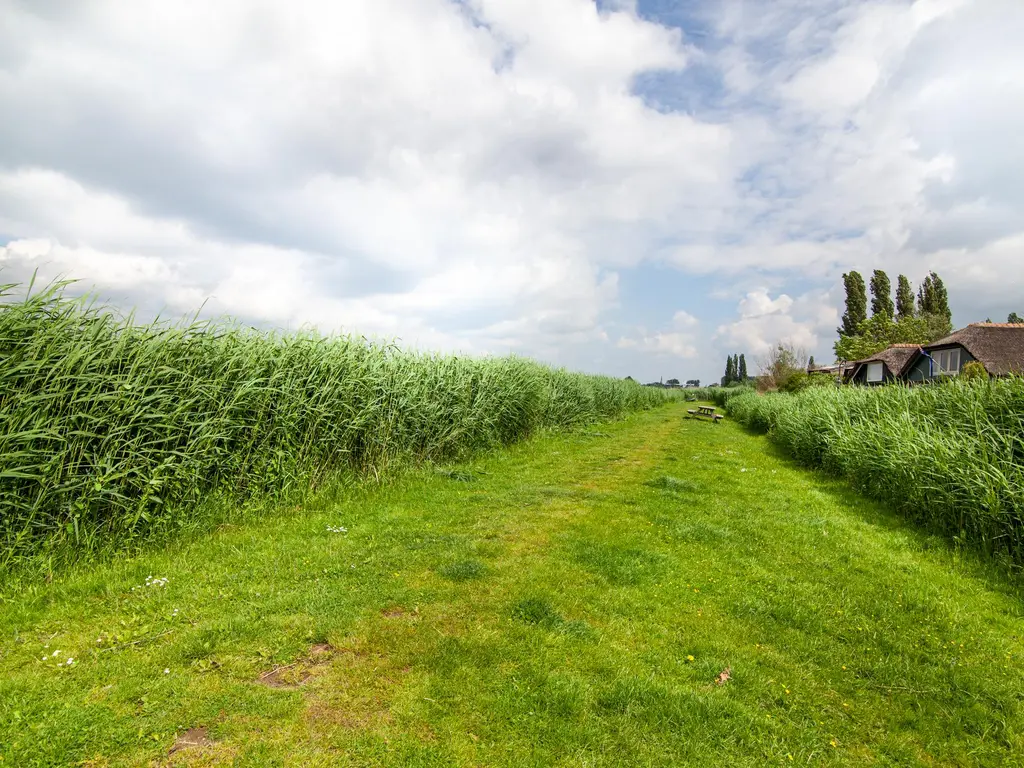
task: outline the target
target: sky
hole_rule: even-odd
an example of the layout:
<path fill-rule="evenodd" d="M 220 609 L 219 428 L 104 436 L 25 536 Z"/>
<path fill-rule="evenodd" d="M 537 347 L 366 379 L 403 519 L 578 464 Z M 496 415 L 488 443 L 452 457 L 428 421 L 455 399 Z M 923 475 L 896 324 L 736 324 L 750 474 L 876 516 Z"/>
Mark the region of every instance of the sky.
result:
<path fill-rule="evenodd" d="M 721 377 L 726 354 L 745 353 L 752 373 L 767 348 L 784 341 L 828 362 L 843 306 L 842 273 L 880 268 L 918 282 L 935 269 L 947 285 L 955 327 L 1024 310 L 1024 3 L 1019 0 L 349 0 L 131 0 L 0 0 L 0 283 L 77 278 L 75 287 L 145 316 L 228 315 L 251 325 L 364 335 L 419 349 L 475 355 L 524 355 L 573 369 L 647 381 Z"/>

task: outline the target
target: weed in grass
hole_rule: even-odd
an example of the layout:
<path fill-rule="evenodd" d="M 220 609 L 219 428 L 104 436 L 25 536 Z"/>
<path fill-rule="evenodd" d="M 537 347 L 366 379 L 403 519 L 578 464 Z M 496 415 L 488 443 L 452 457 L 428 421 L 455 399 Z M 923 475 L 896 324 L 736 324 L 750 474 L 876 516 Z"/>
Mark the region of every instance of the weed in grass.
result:
<path fill-rule="evenodd" d="M 644 485 L 654 488 L 674 493 L 690 493 L 698 490 L 693 481 L 678 478 L 670 476 L 660 476 L 656 478 L 648 481 Z"/>
<path fill-rule="evenodd" d="M 440 475 L 456 482 L 475 482 L 478 478 L 472 473 L 467 471 L 453 470 L 440 468 L 435 471 Z"/>
<path fill-rule="evenodd" d="M 447 564 L 438 569 L 438 573 L 443 577 L 451 581 L 457 582 L 461 582 L 479 579 L 485 575 L 487 570 L 485 565 L 481 562 L 476 560 L 463 560 Z"/>
<path fill-rule="evenodd" d="M 544 626 L 550 628 L 556 627 L 565 621 L 548 599 L 544 597 L 527 597 L 515 604 L 511 611 L 512 617 L 528 624 Z"/>
<path fill-rule="evenodd" d="M 659 572 L 664 558 L 655 553 L 619 543 L 611 543 L 583 540 L 574 543 L 570 548 L 571 558 L 590 571 L 602 577 L 610 584 L 616 586 L 634 586 L 652 578 Z"/>

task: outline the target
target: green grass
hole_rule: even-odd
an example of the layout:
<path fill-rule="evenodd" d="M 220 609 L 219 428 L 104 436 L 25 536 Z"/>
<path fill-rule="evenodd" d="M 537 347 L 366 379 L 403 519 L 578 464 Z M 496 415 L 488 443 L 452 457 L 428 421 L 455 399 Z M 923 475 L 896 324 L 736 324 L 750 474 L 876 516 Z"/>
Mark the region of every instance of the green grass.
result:
<path fill-rule="evenodd" d="M 278 765 L 515 766 L 1014 765 L 1024 753 L 1024 609 L 1019 588 L 992 565 L 930 536 L 836 481 L 806 472 L 738 426 L 685 419 L 682 403 L 601 426 L 602 438 L 580 432 L 543 436 L 440 473 L 424 469 L 383 487 L 357 486 L 323 493 L 306 506 L 184 540 L 176 546 L 4 590 L 0 607 L 0 751 L 5 765 Z M 202 727 L 210 743 L 169 752 L 179 735 Z M 145 586 L 147 577 L 169 579 L 163 586 Z"/>

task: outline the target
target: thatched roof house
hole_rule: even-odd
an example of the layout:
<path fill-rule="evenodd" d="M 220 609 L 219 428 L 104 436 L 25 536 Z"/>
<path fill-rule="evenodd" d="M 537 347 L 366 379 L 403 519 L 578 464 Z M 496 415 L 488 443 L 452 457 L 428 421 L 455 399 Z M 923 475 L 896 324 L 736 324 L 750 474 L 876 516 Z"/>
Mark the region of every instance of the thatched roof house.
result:
<path fill-rule="evenodd" d="M 1024 324 L 992 323 L 974 323 L 944 338 L 920 348 L 906 366 L 903 377 L 910 381 L 922 381 L 942 375 L 957 375 L 968 362 L 976 361 L 981 363 L 990 376 L 1003 376 L 1011 374 L 1024 374 Z"/>
<path fill-rule="evenodd" d="M 882 351 L 868 358 L 850 363 L 848 378 L 850 382 L 860 384 L 883 384 L 899 378 L 908 364 L 922 348 L 917 344 L 895 344 Z"/>

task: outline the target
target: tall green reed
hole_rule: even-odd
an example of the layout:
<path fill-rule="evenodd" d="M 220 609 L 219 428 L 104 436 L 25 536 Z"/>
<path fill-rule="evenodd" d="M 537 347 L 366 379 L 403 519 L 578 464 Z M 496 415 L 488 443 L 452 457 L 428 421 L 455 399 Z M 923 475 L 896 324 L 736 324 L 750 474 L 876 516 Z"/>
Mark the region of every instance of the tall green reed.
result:
<path fill-rule="evenodd" d="M 1024 379 L 1017 377 L 987 381 L 953 381 L 911 388 L 906 386 L 817 388 L 797 394 L 744 395 L 729 402 L 730 413 L 743 424 L 767 433 L 801 462 L 849 478 L 868 495 L 887 502 L 909 518 L 960 541 L 993 553 L 1004 553 L 1017 563 L 1024 561 Z"/>
<path fill-rule="evenodd" d="M 414 352 L 352 336 L 324 336 L 311 332 L 263 332 L 221 321 L 139 324 L 102 306 L 66 297 L 62 283 L 34 292 L 13 284 L 0 286 L 0 567 L 55 545 L 82 550 L 117 547 L 187 522 L 199 504 L 214 491 L 239 501 L 315 487 L 337 471 L 380 472 L 396 462 L 450 460 L 522 440 L 543 427 L 565 428 L 656 406 L 675 394 L 625 381 L 558 370 L 522 358 L 475 358 Z"/>

